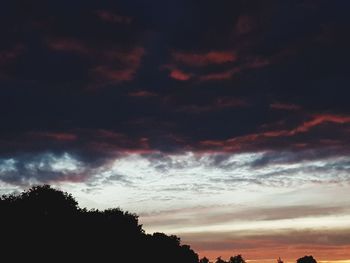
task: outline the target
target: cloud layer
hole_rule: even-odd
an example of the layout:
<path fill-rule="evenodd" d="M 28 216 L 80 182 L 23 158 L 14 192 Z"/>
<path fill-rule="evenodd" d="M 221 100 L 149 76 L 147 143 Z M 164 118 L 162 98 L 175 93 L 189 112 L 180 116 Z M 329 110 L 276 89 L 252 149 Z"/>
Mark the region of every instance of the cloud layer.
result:
<path fill-rule="evenodd" d="M 349 212 L 344 201 L 349 198 L 350 107 L 348 102 L 349 94 L 349 7 L 348 1 L 312 0 L 285 1 L 271 0 L 264 1 L 226 0 L 221 2 L 181 0 L 177 1 L 62 1 L 57 2 L 15 0 L 0 6 L 0 29 L 2 40 L 0 44 L 0 193 L 15 191 L 39 183 L 50 183 L 71 191 L 88 207 L 123 206 L 141 214 L 148 229 L 181 233 L 201 251 L 214 255 L 207 240 L 211 236 L 216 253 L 227 253 L 230 248 L 242 249 L 252 259 L 270 255 L 252 251 L 266 244 L 270 249 L 279 242 L 281 250 L 290 248 L 290 257 L 302 252 L 333 251 L 334 259 L 350 258 L 345 252 L 349 245 L 338 230 L 341 225 L 346 233 L 349 227 L 343 223 Z M 278 233 L 290 241 L 285 243 L 274 233 L 257 233 L 259 226 L 267 221 L 278 224 L 287 220 L 293 230 L 277 229 Z M 336 222 L 332 229 L 322 232 L 320 228 L 306 231 L 308 217 L 320 222 Z M 232 238 L 214 228 L 218 224 L 228 231 L 242 226 L 241 218 L 250 221 L 245 237 L 237 230 Z M 298 247 L 293 238 L 307 241 Z M 203 234 L 195 232 L 196 221 Z M 319 255 L 327 261 L 326 254 Z M 293 225 L 293 219 L 301 224 Z M 302 250 L 310 244 L 310 250 Z M 320 240 L 311 245 L 313 239 Z"/>

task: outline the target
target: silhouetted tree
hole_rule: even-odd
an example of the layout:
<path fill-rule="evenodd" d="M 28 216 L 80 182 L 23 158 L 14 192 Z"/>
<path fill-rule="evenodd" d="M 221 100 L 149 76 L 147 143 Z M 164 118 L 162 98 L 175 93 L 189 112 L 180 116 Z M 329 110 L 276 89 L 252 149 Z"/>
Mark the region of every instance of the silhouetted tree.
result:
<path fill-rule="evenodd" d="M 214 263 L 228 263 L 226 261 L 221 258 L 221 256 L 219 256 L 216 260 L 216 262 Z"/>
<path fill-rule="evenodd" d="M 209 263 L 210 262 L 208 258 L 204 257 L 200 259 L 199 263 Z"/>
<path fill-rule="evenodd" d="M 282 259 L 280 257 L 277 259 L 277 263 L 284 263 Z"/>
<path fill-rule="evenodd" d="M 233 256 L 233 257 L 231 256 L 229 260 L 229 263 L 245 263 L 245 261 L 241 255 L 236 255 L 238 256 Z"/>
<path fill-rule="evenodd" d="M 0 197 L 0 223 L 2 227 L 0 249 L 3 258 L 10 256 L 17 260 L 43 262 L 57 261 L 68 262 L 105 262 L 113 260 L 117 262 L 192 263 L 198 263 L 198 256 L 188 245 L 181 245 L 180 238 L 174 235 L 169 236 L 162 233 L 146 234 L 139 223 L 137 215 L 126 212 L 116 208 L 101 211 L 95 209 L 89 210 L 79 208 L 77 202 L 71 195 L 46 185 L 33 187 L 27 191 L 17 195 L 12 194 Z"/>
<path fill-rule="evenodd" d="M 311 256 L 305 256 L 301 258 L 297 259 L 297 261 L 295 262 L 300 263 L 317 263 L 317 261 L 312 257 L 314 256 L 309 255 Z"/>

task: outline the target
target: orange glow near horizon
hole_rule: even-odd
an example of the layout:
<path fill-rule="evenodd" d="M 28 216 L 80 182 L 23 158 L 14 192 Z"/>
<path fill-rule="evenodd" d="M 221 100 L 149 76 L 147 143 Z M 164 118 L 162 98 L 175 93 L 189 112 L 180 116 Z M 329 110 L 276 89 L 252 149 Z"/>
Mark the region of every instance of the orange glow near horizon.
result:
<path fill-rule="evenodd" d="M 275 249 L 267 248 L 255 249 L 257 248 L 244 249 L 234 250 L 236 249 L 228 250 L 204 250 L 196 249 L 196 245 L 192 246 L 198 254 L 200 258 L 204 257 L 204 256 L 215 262 L 216 258 L 220 256 L 221 257 L 226 260 L 231 256 L 241 254 L 247 262 L 272 263 L 277 262 L 277 258 L 280 257 L 286 263 L 295 263 L 297 259 L 306 255 L 312 255 L 316 259 L 318 263 L 350 263 L 350 246 L 341 246 L 327 247 L 329 246 L 321 247 L 319 246 L 304 248 L 300 246 L 294 246 L 276 247 Z"/>

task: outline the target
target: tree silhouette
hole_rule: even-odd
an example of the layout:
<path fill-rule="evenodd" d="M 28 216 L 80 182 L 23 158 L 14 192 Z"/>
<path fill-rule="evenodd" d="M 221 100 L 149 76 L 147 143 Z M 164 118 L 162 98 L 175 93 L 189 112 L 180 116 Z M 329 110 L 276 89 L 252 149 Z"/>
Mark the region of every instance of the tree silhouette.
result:
<path fill-rule="evenodd" d="M 312 257 L 314 256 L 309 255 L 311 256 L 305 256 L 301 258 L 297 259 L 297 261 L 295 262 L 300 263 L 317 263 L 317 261 Z"/>
<path fill-rule="evenodd" d="M 216 260 L 216 262 L 214 263 L 228 263 L 226 261 L 221 258 L 221 256 L 219 256 Z"/>
<path fill-rule="evenodd" d="M 238 256 L 233 256 L 233 257 L 231 256 L 229 260 L 229 263 L 245 263 L 245 261 L 241 255 L 236 255 Z"/>
<path fill-rule="evenodd" d="M 204 257 L 200 259 L 199 263 L 209 263 L 210 262 L 208 258 Z"/>
<path fill-rule="evenodd" d="M 198 256 L 189 246 L 181 244 L 180 238 L 174 235 L 168 236 L 162 233 L 146 234 L 139 223 L 137 215 L 125 212 L 117 208 L 109 209 L 102 211 L 94 209 L 90 210 L 79 208 L 77 202 L 71 195 L 46 185 L 34 187 L 18 195 L 5 195 L 0 198 L 0 223 L 4 229 L 1 234 L 1 243 L 0 247 L 3 257 L 10 256 L 17 260 L 43 262 L 49 262 L 55 260 L 64 262 L 69 261 L 106 262 L 112 259 L 117 262 L 169 262 L 198 263 Z"/>

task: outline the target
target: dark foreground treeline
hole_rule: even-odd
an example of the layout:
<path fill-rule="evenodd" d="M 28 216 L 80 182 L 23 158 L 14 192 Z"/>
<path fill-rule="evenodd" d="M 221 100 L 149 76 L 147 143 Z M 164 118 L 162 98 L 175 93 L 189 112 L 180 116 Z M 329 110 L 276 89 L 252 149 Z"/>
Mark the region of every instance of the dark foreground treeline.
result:
<path fill-rule="evenodd" d="M 175 236 L 169 236 L 162 233 L 146 234 L 139 223 L 137 215 L 124 212 L 120 209 L 94 210 L 81 209 L 76 201 L 70 194 L 57 190 L 46 185 L 34 187 L 17 195 L 5 195 L 0 198 L 0 225 L 1 229 L 0 244 L 1 259 L 8 259 L 12 262 L 103 262 L 176 263 L 208 263 L 206 258 L 199 260 L 198 256 L 189 246 L 181 244 L 179 238 Z M 230 257 L 229 263 L 244 263 L 244 259 L 240 256 Z M 225 263 L 222 259 L 218 258 L 217 263 Z M 317 263 L 315 262 L 297 262 L 301 263 Z"/>

